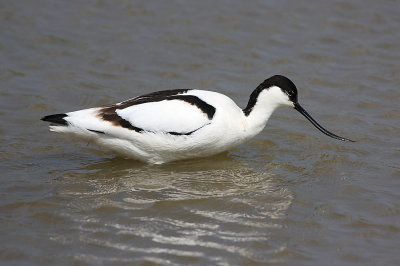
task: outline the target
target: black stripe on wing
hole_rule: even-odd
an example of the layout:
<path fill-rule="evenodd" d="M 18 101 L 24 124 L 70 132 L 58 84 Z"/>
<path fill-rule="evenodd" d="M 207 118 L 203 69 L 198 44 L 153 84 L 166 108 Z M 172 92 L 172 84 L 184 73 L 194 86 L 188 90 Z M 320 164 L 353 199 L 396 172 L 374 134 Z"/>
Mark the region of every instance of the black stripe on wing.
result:
<path fill-rule="evenodd" d="M 175 90 L 160 91 L 148 94 L 141 96 L 114 105 L 102 107 L 99 111 L 99 115 L 102 120 L 108 121 L 115 125 L 135 131 L 139 133 L 146 132 L 146 130 L 137 127 L 133 125 L 128 121 L 119 116 L 116 112 L 116 110 L 124 109 L 131 106 L 136 105 L 152 102 L 158 102 L 166 100 L 179 100 L 184 101 L 190 104 L 195 106 L 203 112 L 207 116 L 209 120 L 212 120 L 216 111 L 215 107 L 207 103 L 196 96 L 190 95 L 181 95 L 189 91 L 188 89 L 179 89 Z M 193 133 L 199 129 L 189 132 L 182 133 L 178 132 L 165 132 L 172 135 L 189 135 Z"/>
<path fill-rule="evenodd" d="M 174 90 L 169 90 L 159 91 L 139 96 L 117 104 L 111 106 L 118 106 L 117 110 L 118 109 L 123 109 L 133 105 L 136 105 L 144 103 L 156 101 L 153 99 L 165 99 L 168 97 L 179 95 L 187 92 L 191 89 L 176 89 Z"/>
<path fill-rule="evenodd" d="M 181 100 L 186 102 L 197 107 L 199 109 L 205 114 L 206 114 L 209 120 L 211 120 L 212 119 L 214 115 L 216 110 L 215 107 L 207 103 L 196 96 L 190 95 L 177 95 L 175 96 L 171 96 L 165 99 L 166 100 Z"/>

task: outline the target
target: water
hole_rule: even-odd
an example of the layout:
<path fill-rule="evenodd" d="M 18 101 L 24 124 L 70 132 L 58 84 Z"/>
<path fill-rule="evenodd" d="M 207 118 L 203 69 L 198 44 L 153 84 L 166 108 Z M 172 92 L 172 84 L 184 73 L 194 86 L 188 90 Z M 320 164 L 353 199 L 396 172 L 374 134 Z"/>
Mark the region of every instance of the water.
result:
<path fill-rule="evenodd" d="M 323 1 L 311 3 L 296 1 L 170 1 L 166 2 L 132 1 L 4 1 L 0 1 L 0 143 L 1 147 L 0 210 L 0 264 L 34 264 L 38 265 L 85 264 L 238 265 L 269 264 L 280 265 L 400 265 L 400 186 L 399 110 L 400 90 L 400 1 Z M 263 132 L 252 141 L 215 157 L 155 166 L 115 157 L 87 144 L 48 132 L 47 124 L 38 120 L 44 115 L 75 110 L 112 103 L 155 90 L 181 88 L 195 88 L 215 90 L 227 94 L 244 108 L 252 90 L 265 78 L 277 73 L 287 75 L 299 86 L 299 102 L 327 129 L 359 142 L 345 143 L 331 139 L 320 133 L 297 112 L 287 109 L 277 110 Z"/>

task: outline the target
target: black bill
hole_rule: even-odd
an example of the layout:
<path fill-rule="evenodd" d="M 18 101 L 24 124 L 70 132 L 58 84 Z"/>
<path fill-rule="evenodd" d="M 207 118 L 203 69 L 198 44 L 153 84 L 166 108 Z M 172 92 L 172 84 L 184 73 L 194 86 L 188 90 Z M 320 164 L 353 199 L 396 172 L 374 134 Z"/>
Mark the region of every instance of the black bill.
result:
<path fill-rule="evenodd" d="M 355 141 L 345 138 L 341 137 L 330 132 L 317 123 L 306 111 L 306 110 L 301 107 L 298 103 L 297 103 L 294 104 L 294 109 L 295 109 L 308 119 L 315 127 L 323 133 L 331 137 L 342 141 L 346 141 L 355 142 Z"/>

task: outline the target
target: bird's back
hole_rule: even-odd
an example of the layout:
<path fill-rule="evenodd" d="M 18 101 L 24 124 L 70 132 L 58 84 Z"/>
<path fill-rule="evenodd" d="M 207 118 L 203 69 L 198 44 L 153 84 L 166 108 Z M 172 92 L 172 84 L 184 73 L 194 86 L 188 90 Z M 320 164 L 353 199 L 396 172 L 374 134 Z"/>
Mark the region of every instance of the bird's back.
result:
<path fill-rule="evenodd" d="M 205 156 L 223 151 L 232 146 L 232 135 L 236 130 L 233 119 L 242 113 L 241 109 L 228 97 L 216 92 L 200 90 L 171 90 L 152 93 L 133 98 L 129 100 L 112 105 L 81 110 L 58 115 L 58 121 L 46 116 L 43 120 L 52 122 L 51 130 L 56 132 L 71 133 L 76 136 L 95 142 L 99 145 L 123 154 L 128 157 L 158 163 L 180 159 Z"/>

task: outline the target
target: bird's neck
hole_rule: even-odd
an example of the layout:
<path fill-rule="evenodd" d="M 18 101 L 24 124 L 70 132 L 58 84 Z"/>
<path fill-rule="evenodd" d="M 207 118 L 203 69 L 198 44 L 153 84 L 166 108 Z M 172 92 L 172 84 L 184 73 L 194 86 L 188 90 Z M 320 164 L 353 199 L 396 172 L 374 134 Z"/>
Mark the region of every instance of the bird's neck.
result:
<path fill-rule="evenodd" d="M 246 130 L 249 135 L 254 136 L 264 129 L 268 120 L 272 114 L 280 105 L 273 96 L 272 98 L 268 90 L 263 90 L 256 95 L 258 97 L 251 97 L 255 95 L 252 95 L 251 96 L 249 102 L 247 106 L 243 111 L 246 117 L 247 123 L 247 130 Z"/>

